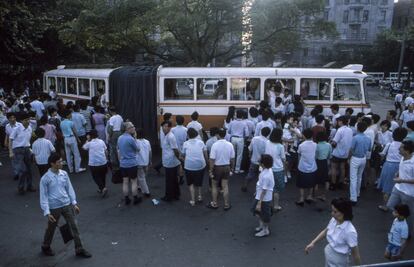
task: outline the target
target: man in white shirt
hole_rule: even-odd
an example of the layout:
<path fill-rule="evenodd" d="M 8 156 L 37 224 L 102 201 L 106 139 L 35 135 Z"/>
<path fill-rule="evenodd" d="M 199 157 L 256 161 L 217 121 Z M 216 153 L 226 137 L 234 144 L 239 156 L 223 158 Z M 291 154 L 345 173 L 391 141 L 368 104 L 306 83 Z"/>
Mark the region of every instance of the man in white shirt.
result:
<path fill-rule="evenodd" d="M 273 130 L 274 126 L 270 119 L 270 114 L 268 110 L 265 110 L 262 115 L 262 121 L 258 123 L 257 123 L 255 131 L 255 136 L 260 136 L 261 132 L 261 129 L 267 127 L 271 130 Z"/>
<path fill-rule="evenodd" d="M 179 200 L 180 194 L 179 184 L 177 179 L 178 175 L 178 167 L 181 163 L 179 160 L 180 154 L 176 140 L 175 135 L 171 132 L 172 124 L 170 121 L 164 121 L 161 125 L 165 136 L 163 139 L 161 146 L 162 146 L 162 164 L 165 169 L 165 177 L 166 181 L 165 196 L 160 199 L 167 202 L 175 200 Z"/>
<path fill-rule="evenodd" d="M 30 104 L 32 109 L 36 112 L 36 116 L 37 120 L 41 120 L 40 119 L 44 114 L 45 108 L 43 104 L 43 103 L 38 100 L 38 97 L 35 97 L 33 101 Z"/>
<path fill-rule="evenodd" d="M 401 93 L 397 93 L 399 94 L 396 94 L 394 101 L 395 110 L 397 113 L 398 111 L 400 115 L 403 110 L 403 95 Z"/>
<path fill-rule="evenodd" d="M 404 204 L 408 205 L 410 210 L 414 211 L 414 155 L 413 157 L 414 149 L 414 142 L 410 141 L 403 141 L 400 147 L 400 153 L 402 157 L 399 167 L 399 171 L 397 176 L 394 180 L 395 184 L 390 197 L 387 203 L 387 208 L 393 209 L 398 204 Z M 411 230 L 411 234 L 413 234 L 414 228 L 414 221 L 412 216 L 409 220 L 409 225 Z"/>
<path fill-rule="evenodd" d="M 339 105 L 337 104 L 332 104 L 330 107 L 332 115 L 332 123 L 333 127 L 336 127 L 337 123 L 337 119 L 342 115 L 339 112 Z"/>
<path fill-rule="evenodd" d="M 333 148 L 331 163 L 331 173 L 332 177 L 330 189 L 334 190 L 338 187 L 340 187 L 345 178 L 345 166 L 348 159 L 349 152 L 352 144 L 353 133 L 352 129 L 347 126 L 349 120 L 344 116 L 340 116 L 336 121 L 339 127 L 331 143 Z M 339 180 L 337 177 L 338 169 L 340 170 Z"/>
<path fill-rule="evenodd" d="M 198 122 L 199 115 L 197 111 L 196 111 L 192 113 L 191 116 L 192 121 L 191 122 L 187 124 L 187 129 L 190 128 L 194 128 L 199 134 L 198 139 L 202 140 L 203 134 L 202 130 L 203 128 L 202 124 Z"/>
<path fill-rule="evenodd" d="M 119 168 L 119 161 L 117 151 L 117 144 L 119 136 L 122 134 L 121 129 L 123 123 L 123 119 L 118 113 L 117 115 L 116 108 L 114 107 L 110 107 L 109 112 L 111 116 L 108 122 L 108 135 L 109 139 L 110 159 L 113 171 L 114 170 L 118 170 Z"/>
<path fill-rule="evenodd" d="M 399 125 L 397 121 L 396 122 L 397 112 L 394 110 L 388 110 L 386 117 L 386 121 L 387 119 L 390 123 L 391 124 L 390 129 L 393 132 L 397 127 L 398 129 Z"/>
<path fill-rule="evenodd" d="M 38 128 L 35 132 L 37 138 L 38 138 L 32 145 L 32 151 L 34 155 L 37 167 L 38 167 L 40 176 L 41 177 L 47 172 L 49 168 L 48 161 L 49 156 L 54 152 L 55 152 L 55 149 L 53 145 L 48 139 L 44 138 L 45 136 L 45 130 L 42 128 Z"/>
<path fill-rule="evenodd" d="M 211 149 L 210 155 L 209 174 L 212 181 L 212 201 L 206 207 L 213 209 L 218 209 L 218 187 L 220 182 L 223 190 L 224 206 L 224 210 L 228 211 L 231 207 L 229 200 L 229 193 L 228 180 L 230 175 L 231 177 L 234 166 L 235 151 L 232 144 L 224 139 L 226 135 L 226 130 L 220 129 L 218 132 L 219 140 L 214 143 Z"/>
<path fill-rule="evenodd" d="M 260 136 L 255 136 L 252 140 L 248 148 L 250 153 L 249 154 L 251 161 L 249 169 L 249 171 L 246 177 L 243 185 L 241 189 L 243 192 L 247 192 L 247 188 L 248 184 L 251 180 L 257 179 L 257 178 L 259 174 L 259 168 L 261 156 L 265 153 L 266 145 L 268 141 L 267 137 L 270 133 L 270 129 L 267 127 L 263 128 L 262 128 Z"/>
<path fill-rule="evenodd" d="M 414 94 L 410 94 L 404 101 L 405 108 L 406 108 L 413 103 L 414 103 L 414 97 L 413 99 Z"/>
<path fill-rule="evenodd" d="M 30 141 L 32 136 L 32 129 L 29 124 L 30 122 L 30 118 L 28 114 L 22 114 L 21 117 L 22 124 L 21 124 L 14 128 L 9 138 L 9 154 L 11 158 L 15 157 L 16 170 L 18 170 L 19 180 L 18 191 L 20 195 L 24 194 L 24 189 L 26 185 L 26 191 L 30 192 L 34 192 L 36 191 L 32 184 L 31 161 Z"/>
<path fill-rule="evenodd" d="M 235 172 L 236 174 L 243 173 L 245 171 L 240 169 L 242 160 L 244 145 L 244 140 L 249 136 L 249 132 L 248 127 L 244 121 L 242 120 L 243 118 L 243 111 L 241 110 L 237 110 L 236 115 L 236 120 L 231 121 L 231 122 L 228 127 L 228 134 L 230 135 L 230 139 L 236 153 L 236 161 Z"/>
<path fill-rule="evenodd" d="M 402 127 L 406 127 L 406 123 L 409 121 L 413 121 L 414 119 L 414 103 L 408 105 L 407 110 L 403 111 L 399 119 L 400 119 L 400 123 Z"/>
<path fill-rule="evenodd" d="M 9 138 L 14 128 L 15 128 L 19 125 L 21 125 L 21 123 L 16 121 L 16 117 L 15 113 L 11 112 L 10 112 L 6 115 L 9 122 L 5 127 L 6 135 L 4 146 L 7 147 L 9 147 Z M 13 171 L 14 176 L 14 180 L 18 180 L 19 178 L 16 161 L 16 158 L 14 157 L 12 158 L 11 159 L 11 164 Z"/>

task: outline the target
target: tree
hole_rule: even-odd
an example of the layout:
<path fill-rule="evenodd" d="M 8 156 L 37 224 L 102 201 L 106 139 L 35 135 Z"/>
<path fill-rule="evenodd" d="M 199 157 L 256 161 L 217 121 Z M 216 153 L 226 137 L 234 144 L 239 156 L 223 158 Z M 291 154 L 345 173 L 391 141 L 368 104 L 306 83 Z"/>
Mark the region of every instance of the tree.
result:
<path fill-rule="evenodd" d="M 253 35 L 252 44 L 253 51 L 263 53 L 267 55 L 274 55 L 281 52 L 292 52 L 297 49 L 302 41 L 311 39 L 316 37 L 325 38 L 331 38 L 336 37 L 337 33 L 334 23 L 324 20 L 322 15 L 324 10 L 324 5 L 325 1 L 321 0 L 256 0 L 253 5 L 252 12 Z"/>

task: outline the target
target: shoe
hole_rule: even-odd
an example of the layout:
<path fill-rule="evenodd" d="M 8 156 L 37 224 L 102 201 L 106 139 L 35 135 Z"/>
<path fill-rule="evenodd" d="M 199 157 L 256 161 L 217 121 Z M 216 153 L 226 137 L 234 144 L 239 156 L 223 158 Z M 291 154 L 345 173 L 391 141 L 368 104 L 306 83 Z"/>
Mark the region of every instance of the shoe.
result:
<path fill-rule="evenodd" d="M 149 193 L 144 193 L 144 195 L 146 198 L 150 198 L 151 196 L 151 194 Z"/>
<path fill-rule="evenodd" d="M 263 226 L 259 226 L 255 228 L 255 232 L 259 232 L 263 230 Z"/>
<path fill-rule="evenodd" d="M 42 245 L 41 249 L 42 253 L 47 256 L 54 256 L 55 254 L 53 250 L 49 247 L 43 247 Z"/>
<path fill-rule="evenodd" d="M 301 207 L 304 207 L 304 201 L 296 201 L 295 204 Z"/>
<path fill-rule="evenodd" d="M 76 173 L 80 173 L 86 171 L 86 168 L 81 168 L 77 171 L 76 172 Z"/>
<path fill-rule="evenodd" d="M 36 189 L 33 187 L 29 187 L 25 190 L 28 192 L 36 192 Z"/>
<path fill-rule="evenodd" d="M 276 212 L 274 213 L 281 211 L 283 208 L 280 206 L 276 207 L 273 207 L 273 212 Z"/>
<path fill-rule="evenodd" d="M 213 206 L 211 202 L 205 206 L 208 208 L 211 209 L 218 209 L 218 206 Z"/>
<path fill-rule="evenodd" d="M 165 196 L 160 199 L 161 200 L 165 202 L 170 202 L 173 200 L 170 198 Z"/>
<path fill-rule="evenodd" d="M 190 206 L 194 207 L 195 205 L 195 201 L 191 200 L 189 202 Z"/>
<path fill-rule="evenodd" d="M 76 256 L 85 258 L 89 258 L 93 256 L 90 253 L 84 249 L 82 249 L 76 252 Z"/>
<path fill-rule="evenodd" d="M 262 229 L 262 230 L 254 235 L 257 237 L 265 237 L 270 235 L 270 231 L 267 229 Z"/>
<path fill-rule="evenodd" d="M 15 179 L 15 181 L 19 179 L 19 175 L 15 175 L 13 178 L 14 181 Z"/>
<path fill-rule="evenodd" d="M 199 197 L 198 195 L 196 202 L 198 203 L 202 203 L 203 201 L 203 199 L 201 195 Z"/>
<path fill-rule="evenodd" d="M 25 190 L 23 188 L 19 188 L 18 190 L 18 194 L 20 195 L 24 195 L 25 194 Z"/>
<path fill-rule="evenodd" d="M 241 189 L 242 192 L 247 192 L 247 187 L 246 186 L 242 186 Z"/>
<path fill-rule="evenodd" d="M 389 208 L 383 205 L 379 205 L 378 208 L 380 210 L 384 212 L 388 212 L 389 209 L 387 209 Z"/>
<path fill-rule="evenodd" d="M 350 201 L 353 207 L 354 207 L 358 204 L 357 203 L 356 201 Z"/>
<path fill-rule="evenodd" d="M 314 199 L 305 199 L 305 202 L 308 204 L 312 204 L 314 201 L 315 203 Z"/>
<path fill-rule="evenodd" d="M 235 170 L 234 172 L 235 174 L 239 174 L 240 172 L 240 170 Z"/>
<path fill-rule="evenodd" d="M 231 209 L 233 207 L 230 205 L 229 206 L 225 206 L 223 209 L 225 210 L 223 211 L 227 211 Z"/>
<path fill-rule="evenodd" d="M 244 170 L 240 170 L 239 173 L 242 174 L 246 172 Z"/>
<path fill-rule="evenodd" d="M 140 197 L 134 196 L 133 204 L 135 205 L 140 203 L 142 200 L 142 198 Z"/>
<path fill-rule="evenodd" d="M 101 193 L 102 198 L 103 198 L 107 195 L 108 191 L 108 189 L 106 188 L 104 188 Z"/>
<path fill-rule="evenodd" d="M 131 203 L 131 199 L 129 197 L 125 197 L 125 205 L 129 205 Z"/>

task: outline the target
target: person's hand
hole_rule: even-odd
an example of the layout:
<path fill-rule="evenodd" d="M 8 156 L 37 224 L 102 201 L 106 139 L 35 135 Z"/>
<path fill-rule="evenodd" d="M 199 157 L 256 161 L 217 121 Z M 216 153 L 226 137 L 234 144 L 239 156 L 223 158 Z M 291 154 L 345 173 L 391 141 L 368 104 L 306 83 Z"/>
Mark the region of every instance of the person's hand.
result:
<path fill-rule="evenodd" d="M 78 205 L 74 205 L 74 210 L 76 214 L 79 214 L 80 213 L 80 209 Z"/>
<path fill-rule="evenodd" d="M 14 154 L 11 150 L 9 153 L 9 157 L 12 158 L 14 157 Z"/>
<path fill-rule="evenodd" d="M 80 145 L 81 141 L 79 138 L 78 139 L 77 137 L 77 141 Z"/>
<path fill-rule="evenodd" d="M 89 134 L 86 136 L 87 140 L 88 141 L 92 140 L 91 139 L 90 135 Z"/>
<path fill-rule="evenodd" d="M 312 250 L 314 246 L 314 242 L 313 244 L 312 242 L 306 246 L 305 249 L 305 253 L 308 254 L 309 254 L 310 250 Z"/>
<path fill-rule="evenodd" d="M 47 215 L 48 217 L 48 221 L 51 223 L 55 223 L 56 221 L 56 220 L 53 215 L 49 214 Z"/>
<path fill-rule="evenodd" d="M 259 201 L 256 206 L 255 209 L 257 212 L 261 212 L 261 202 Z"/>
<path fill-rule="evenodd" d="M 214 178 L 214 175 L 212 170 L 210 170 L 209 173 L 210 178 Z"/>
<path fill-rule="evenodd" d="M 402 179 L 398 177 L 396 177 L 396 179 L 395 177 L 393 181 L 396 183 L 403 183 L 403 179 Z"/>

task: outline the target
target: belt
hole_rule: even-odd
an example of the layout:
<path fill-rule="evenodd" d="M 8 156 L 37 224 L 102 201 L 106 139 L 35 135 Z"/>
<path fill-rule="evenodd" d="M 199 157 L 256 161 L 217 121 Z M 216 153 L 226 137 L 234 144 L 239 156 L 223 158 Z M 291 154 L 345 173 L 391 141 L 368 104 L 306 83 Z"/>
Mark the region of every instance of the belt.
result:
<path fill-rule="evenodd" d="M 74 137 L 74 135 L 69 135 L 71 136 L 64 136 L 64 138 L 67 138 Z"/>
<path fill-rule="evenodd" d="M 239 136 L 231 136 L 231 138 L 243 138 L 245 137 Z"/>

